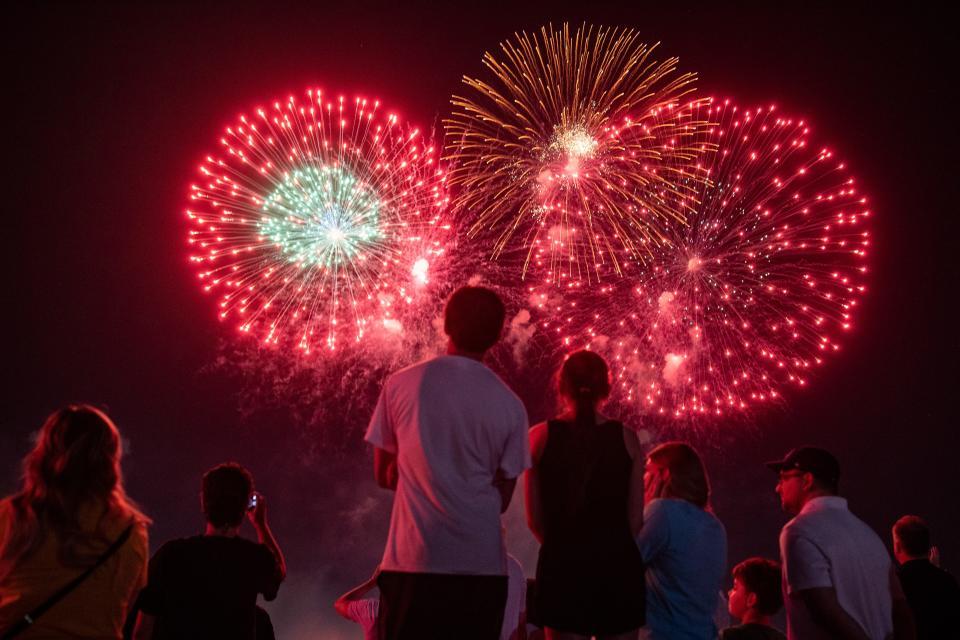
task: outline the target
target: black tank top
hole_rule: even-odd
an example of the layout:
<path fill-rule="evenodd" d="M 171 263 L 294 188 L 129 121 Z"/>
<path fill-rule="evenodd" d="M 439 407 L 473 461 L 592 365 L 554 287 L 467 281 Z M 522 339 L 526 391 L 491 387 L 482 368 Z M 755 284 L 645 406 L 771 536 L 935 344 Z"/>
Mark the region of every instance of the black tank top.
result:
<path fill-rule="evenodd" d="M 552 420 L 547 422 L 547 442 L 537 466 L 543 517 L 543 540 L 538 561 L 536 599 L 545 624 L 557 629 L 587 634 L 611 634 L 633 629 L 643 625 L 645 608 L 644 566 L 630 529 L 628 505 L 632 460 L 624 443 L 623 425 L 616 420 L 584 428 L 568 421 Z"/>
<path fill-rule="evenodd" d="M 606 540 L 630 537 L 628 514 L 629 486 L 632 462 L 623 441 L 623 425 L 617 421 L 610 421 L 590 427 L 580 427 L 570 421 L 550 420 L 547 424 L 547 443 L 540 460 L 539 476 L 543 508 L 545 544 L 552 539 L 575 538 L 582 541 L 589 539 Z"/>

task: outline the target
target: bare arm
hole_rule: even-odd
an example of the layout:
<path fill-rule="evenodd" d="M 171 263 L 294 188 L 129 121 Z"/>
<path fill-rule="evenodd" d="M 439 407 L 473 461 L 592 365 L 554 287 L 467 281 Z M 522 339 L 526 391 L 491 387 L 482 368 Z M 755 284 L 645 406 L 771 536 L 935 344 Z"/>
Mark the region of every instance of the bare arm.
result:
<path fill-rule="evenodd" d="M 632 461 L 628 499 L 628 516 L 631 532 L 634 537 L 638 536 L 643 524 L 644 498 L 644 484 L 645 462 L 640 443 L 635 432 L 624 427 L 624 442 Z"/>
<path fill-rule="evenodd" d="M 140 611 L 138 614 L 135 630 L 133 636 L 134 640 L 152 640 L 155 626 L 155 616 Z"/>
<path fill-rule="evenodd" d="M 286 567 L 283 555 L 267 521 L 267 509 L 265 497 L 261 494 L 257 494 L 257 504 L 254 509 L 248 512 L 248 517 L 252 524 L 257 534 L 259 542 L 268 548 L 274 557 L 277 563 L 278 576 L 280 581 L 284 580 L 286 575 Z"/>
<path fill-rule="evenodd" d="M 347 617 L 347 608 L 350 602 L 359 599 L 375 587 L 380 570 L 379 565 L 370 577 L 365 581 L 339 597 L 334 604 L 337 613 L 344 617 Z"/>
<path fill-rule="evenodd" d="M 497 474 L 494 480 L 494 485 L 500 493 L 501 501 L 500 513 L 504 513 L 509 506 L 517 483 L 517 478 L 504 478 L 501 471 L 498 470 Z"/>
<path fill-rule="evenodd" d="M 816 624 L 829 632 L 831 637 L 840 640 L 870 640 L 868 636 L 860 626 L 841 606 L 838 601 L 835 588 L 830 587 L 819 587 L 802 590 L 797 592 L 804 602 Z"/>
<path fill-rule="evenodd" d="M 374 472 L 376 483 L 382 488 L 390 490 L 396 490 L 398 482 L 397 455 L 375 446 L 374 453 Z"/>
<path fill-rule="evenodd" d="M 545 422 L 532 428 L 530 434 L 530 442 L 532 467 L 525 472 L 525 496 L 527 523 L 530 530 L 536 539 L 542 544 L 543 540 L 543 520 L 542 505 L 540 492 L 539 464 L 546 442 L 547 431 Z"/>

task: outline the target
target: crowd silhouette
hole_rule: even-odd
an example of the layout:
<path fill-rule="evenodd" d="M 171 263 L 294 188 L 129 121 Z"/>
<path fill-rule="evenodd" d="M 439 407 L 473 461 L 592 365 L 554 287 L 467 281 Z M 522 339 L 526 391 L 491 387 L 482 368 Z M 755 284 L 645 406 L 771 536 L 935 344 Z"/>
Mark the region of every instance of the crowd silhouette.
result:
<path fill-rule="evenodd" d="M 928 525 L 917 515 L 904 516 L 892 526 L 893 559 L 878 535 L 851 512 L 840 492 L 841 467 L 825 449 L 804 445 L 767 464 L 783 509 L 792 516 L 780 534 L 780 559 L 750 557 L 736 564 L 728 578 L 726 530 L 712 510 L 709 474 L 695 448 L 684 442 L 664 442 L 647 451 L 634 430 L 602 411 L 611 386 L 607 364 L 594 352 L 570 353 L 559 371 L 557 392 L 564 404 L 557 416 L 530 428 L 523 403 L 482 360 L 502 334 L 506 309 L 495 291 L 473 286 L 456 290 L 445 308 L 444 329 L 449 337 L 447 353 L 394 373 L 386 380 L 365 437 L 373 449 L 375 482 L 395 494 L 383 556 L 371 577 L 333 602 L 336 613 L 358 623 L 366 639 L 569 640 L 592 638 L 615 640 L 895 639 L 960 637 L 960 590 L 954 578 L 940 568 Z M 120 434 L 108 415 L 91 405 L 66 405 L 48 417 L 24 462 L 21 490 L 0 501 L 0 638 L 273 638 L 270 616 L 256 602 L 276 598 L 287 572 L 284 557 L 267 520 L 267 497 L 256 491 L 251 473 L 235 462 L 218 465 L 203 475 L 200 506 L 207 523 L 202 535 L 168 541 L 149 557 L 148 519 L 123 490 Z M 534 580 L 505 549 L 502 518 L 523 475 L 527 524 L 540 546 Z M 786 633 L 773 627 L 770 619 L 785 607 Z M 256 543 L 239 535 L 245 517 L 254 527 Z M 721 623 L 728 612 L 737 625 Z"/>

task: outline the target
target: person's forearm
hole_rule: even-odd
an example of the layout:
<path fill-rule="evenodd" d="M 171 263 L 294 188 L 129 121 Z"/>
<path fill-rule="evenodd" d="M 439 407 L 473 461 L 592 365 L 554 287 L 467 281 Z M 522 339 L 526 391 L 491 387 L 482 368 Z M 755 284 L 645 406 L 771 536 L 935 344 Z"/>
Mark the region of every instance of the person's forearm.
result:
<path fill-rule="evenodd" d="M 532 469 L 526 472 L 525 476 L 525 495 L 527 523 L 529 529 L 537 541 L 541 544 L 543 543 L 543 535 L 542 514 L 539 497 L 538 478 L 535 471 Z"/>
<path fill-rule="evenodd" d="M 398 473 L 397 456 L 378 447 L 374 451 L 374 472 L 376 483 L 382 488 L 390 490 L 396 490 L 399 476 Z"/>
<path fill-rule="evenodd" d="M 840 640 L 871 640 L 862 628 L 840 605 L 833 590 L 821 589 L 812 589 L 804 598 L 811 616 L 816 624 L 830 633 L 830 637 Z"/>
<path fill-rule="evenodd" d="M 146 614 L 141 611 L 138 615 L 136 624 L 133 636 L 134 640 L 152 640 L 154 634 L 155 620 L 154 615 Z"/>
<path fill-rule="evenodd" d="M 276 560 L 281 579 L 285 579 L 286 571 L 285 560 L 277 542 L 268 524 L 265 522 L 255 526 L 259 542 L 267 547 L 273 555 Z"/>
<path fill-rule="evenodd" d="M 362 583 L 341 596 L 343 600 L 349 601 L 358 599 L 375 587 L 378 576 L 374 575 Z"/>
<path fill-rule="evenodd" d="M 501 505 L 500 512 L 503 513 L 507 510 L 512 499 L 517 480 L 515 479 L 499 479 L 495 480 L 494 484 L 500 494 L 501 500 Z"/>

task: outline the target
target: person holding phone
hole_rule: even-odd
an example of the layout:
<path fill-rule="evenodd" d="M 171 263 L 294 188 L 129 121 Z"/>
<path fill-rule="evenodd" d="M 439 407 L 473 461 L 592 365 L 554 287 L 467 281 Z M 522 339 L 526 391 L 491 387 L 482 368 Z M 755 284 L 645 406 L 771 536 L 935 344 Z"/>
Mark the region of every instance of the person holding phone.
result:
<path fill-rule="evenodd" d="M 256 607 L 258 593 L 268 600 L 273 600 L 286 573 L 284 558 L 267 521 L 267 505 L 263 495 L 255 492 L 251 473 L 237 463 L 224 463 L 208 471 L 202 481 L 201 506 L 207 519 L 204 535 L 170 541 L 164 544 L 150 561 L 147 584 L 137 601 L 140 609 L 135 634 L 138 640 L 173 638 L 179 639 L 225 637 L 240 639 L 257 638 L 256 628 L 265 624 L 261 617 L 266 613 Z M 245 515 L 254 526 L 259 543 L 238 536 Z"/>

